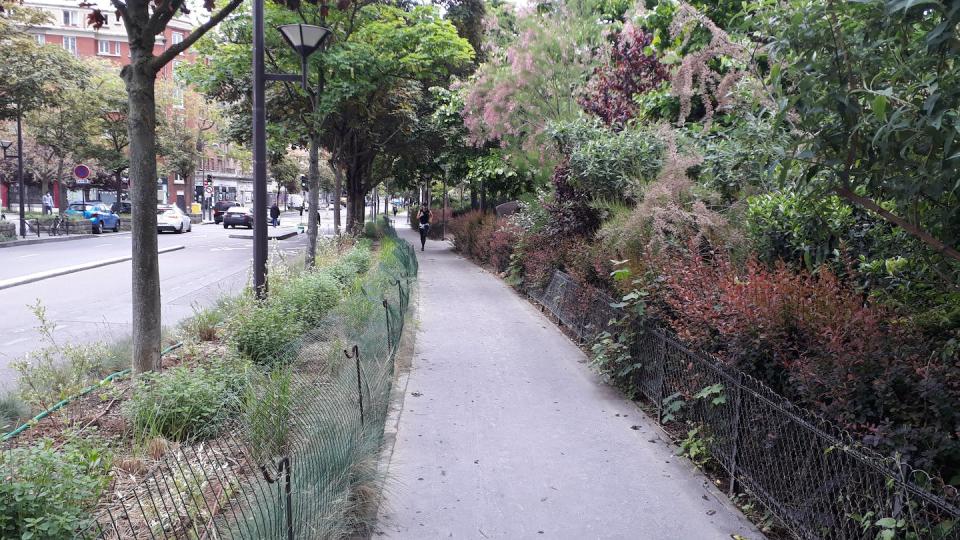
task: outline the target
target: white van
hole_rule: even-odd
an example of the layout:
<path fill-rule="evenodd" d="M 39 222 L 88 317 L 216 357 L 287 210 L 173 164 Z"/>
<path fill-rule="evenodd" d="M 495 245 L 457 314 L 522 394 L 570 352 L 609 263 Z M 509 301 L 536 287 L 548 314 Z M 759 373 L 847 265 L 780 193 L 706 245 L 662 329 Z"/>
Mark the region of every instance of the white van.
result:
<path fill-rule="evenodd" d="M 287 207 L 291 209 L 299 210 L 304 207 L 305 201 L 304 196 L 297 194 L 289 194 L 287 200 Z"/>

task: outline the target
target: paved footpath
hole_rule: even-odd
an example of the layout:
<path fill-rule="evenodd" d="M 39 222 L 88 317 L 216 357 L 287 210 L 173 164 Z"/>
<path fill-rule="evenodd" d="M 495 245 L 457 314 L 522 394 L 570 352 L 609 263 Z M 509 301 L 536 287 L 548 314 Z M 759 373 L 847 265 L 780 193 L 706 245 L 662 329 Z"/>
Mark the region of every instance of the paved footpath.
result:
<path fill-rule="evenodd" d="M 661 440 L 650 419 L 591 372 L 585 356 L 546 318 L 501 281 L 451 251 L 446 243 L 430 241 L 420 257 L 420 323 L 410 374 L 398 382 L 403 393 L 402 408 L 387 429 L 397 431 L 388 472 L 387 492 L 374 538 L 420 539 L 449 538 L 474 539 L 719 539 L 764 537 L 690 465 Z M 414 231 L 401 230 L 401 235 L 414 242 Z"/>

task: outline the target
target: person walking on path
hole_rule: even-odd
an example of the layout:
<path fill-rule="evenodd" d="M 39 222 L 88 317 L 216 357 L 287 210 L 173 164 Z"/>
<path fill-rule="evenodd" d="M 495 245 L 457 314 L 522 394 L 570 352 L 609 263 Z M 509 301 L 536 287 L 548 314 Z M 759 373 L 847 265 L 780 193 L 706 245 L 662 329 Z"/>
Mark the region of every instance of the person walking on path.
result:
<path fill-rule="evenodd" d="M 43 210 L 43 214 L 46 215 L 52 212 L 53 205 L 54 203 L 53 198 L 50 192 L 45 193 L 42 198 Z"/>
<path fill-rule="evenodd" d="M 279 224 L 280 210 L 277 204 L 275 202 L 270 209 L 270 214 L 272 225 L 276 228 Z"/>
<path fill-rule="evenodd" d="M 429 232 L 431 213 L 429 209 L 426 205 L 421 205 L 418 215 L 419 229 L 421 245 L 421 251 L 425 251 L 425 243 Z"/>

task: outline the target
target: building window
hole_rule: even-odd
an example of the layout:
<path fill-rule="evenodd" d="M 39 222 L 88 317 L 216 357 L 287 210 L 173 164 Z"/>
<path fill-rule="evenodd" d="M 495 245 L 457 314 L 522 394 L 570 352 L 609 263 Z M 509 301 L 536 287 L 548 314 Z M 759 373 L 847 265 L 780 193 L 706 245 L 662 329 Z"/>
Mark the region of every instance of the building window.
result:
<path fill-rule="evenodd" d="M 184 181 L 182 177 L 178 172 L 175 176 L 174 184 L 184 184 Z M 179 190 L 178 194 L 182 194 L 184 192 L 180 191 Z"/>
<path fill-rule="evenodd" d="M 75 55 L 77 54 L 77 38 L 73 36 L 63 36 L 63 45 L 64 49 L 71 53 Z"/>
<path fill-rule="evenodd" d="M 180 43 L 183 41 L 184 37 L 182 33 L 177 32 L 173 32 L 171 36 L 171 44 L 175 45 Z"/>
<path fill-rule="evenodd" d="M 79 26 L 79 14 L 77 11 L 69 10 L 63 10 L 62 15 L 63 26 L 74 27 Z"/>
<path fill-rule="evenodd" d="M 46 42 L 45 38 L 45 34 L 36 34 L 35 37 L 36 40 L 39 45 L 44 45 Z"/>
<path fill-rule="evenodd" d="M 173 87 L 172 91 L 174 102 L 174 106 L 180 108 L 184 107 L 184 87 L 180 79 L 179 73 L 180 65 L 180 61 L 173 61 L 172 66 Z"/>
<path fill-rule="evenodd" d="M 119 41 L 97 40 L 98 48 L 98 54 L 102 55 L 119 56 L 121 51 L 120 44 Z"/>

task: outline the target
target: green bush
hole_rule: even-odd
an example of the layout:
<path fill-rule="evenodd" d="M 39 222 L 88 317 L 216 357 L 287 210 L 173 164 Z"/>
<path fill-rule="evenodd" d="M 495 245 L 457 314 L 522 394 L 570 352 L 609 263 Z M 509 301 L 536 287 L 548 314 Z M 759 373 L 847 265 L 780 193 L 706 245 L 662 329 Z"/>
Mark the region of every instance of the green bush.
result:
<path fill-rule="evenodd" d="M 287 311 L 293 318 L 300 323 L 302 329 L 309 329 L 317 325 L 333 306 L 338 302 L 340 294 L 340 285 L 335 277 L 326 272 L 321 271 L 307 272 L 276 287 L 271 292 L 271 304 L 275 305 L 277 309 Z"/>
<path fill-rule="evenodd" d="M 274 301 L 260 306 L 250 299 L 249 301 L 237 304 L 233 316 L 227 324 L 228 340 L 235 350 L 246 358 L 258 364 L 272 364 L 282 361 L 286 352 L 301 333 L 301 326 L 294 311 L 286 309 Z"/>
<path fill-rule="evenodd" d="M 243 390 L 242 378 L 236 375 L 237 366 L 218 363 L 208 366 L 198 366 L 192 369 L 185 366 L 178 366 L 164 372 L 147 374 L 138 382 L 134 393 L 127 405 L 126 413 L 132 424 L 135 438 L 141 442 L 158 436 L 175 441 L 198 440 L 212 437 L 219 431 L 223 424 L 238 408 L 240 395 Z"/>
<path fill-rule="evenodd" d="M 357 243 L 354 247 L 333 264 L 325 269 L 328 272 L 343 286 L 347 286 L 351 284 L 359 274 L 365 273 L 370 267 L 372 256 L 370 249 L 370 245 L 368 241 L 362 241 Z"/>
<path fill-rule="evenodd" d="M 839 256 L 840 241 L 853 226 L 852 208 L 835 196 L 817 199 L 790 192 L 780 192 L 749 197 L 746 215 L 747 229 L 762 261 L 771 262 L 781 259 L 793 264 L 800 263 L 811 269 Z"/>
<path fill-rule="evenodd" d="M 16 448 L 0 453 L 0 537 L 42 540 L 69 538 L 89 523 L 91 509 L 109 483 L 110 456 L 101 448 L 84 443 L 68 443 L 60 450 L 54 450 L 50 440 L 32 446 Z"/>

